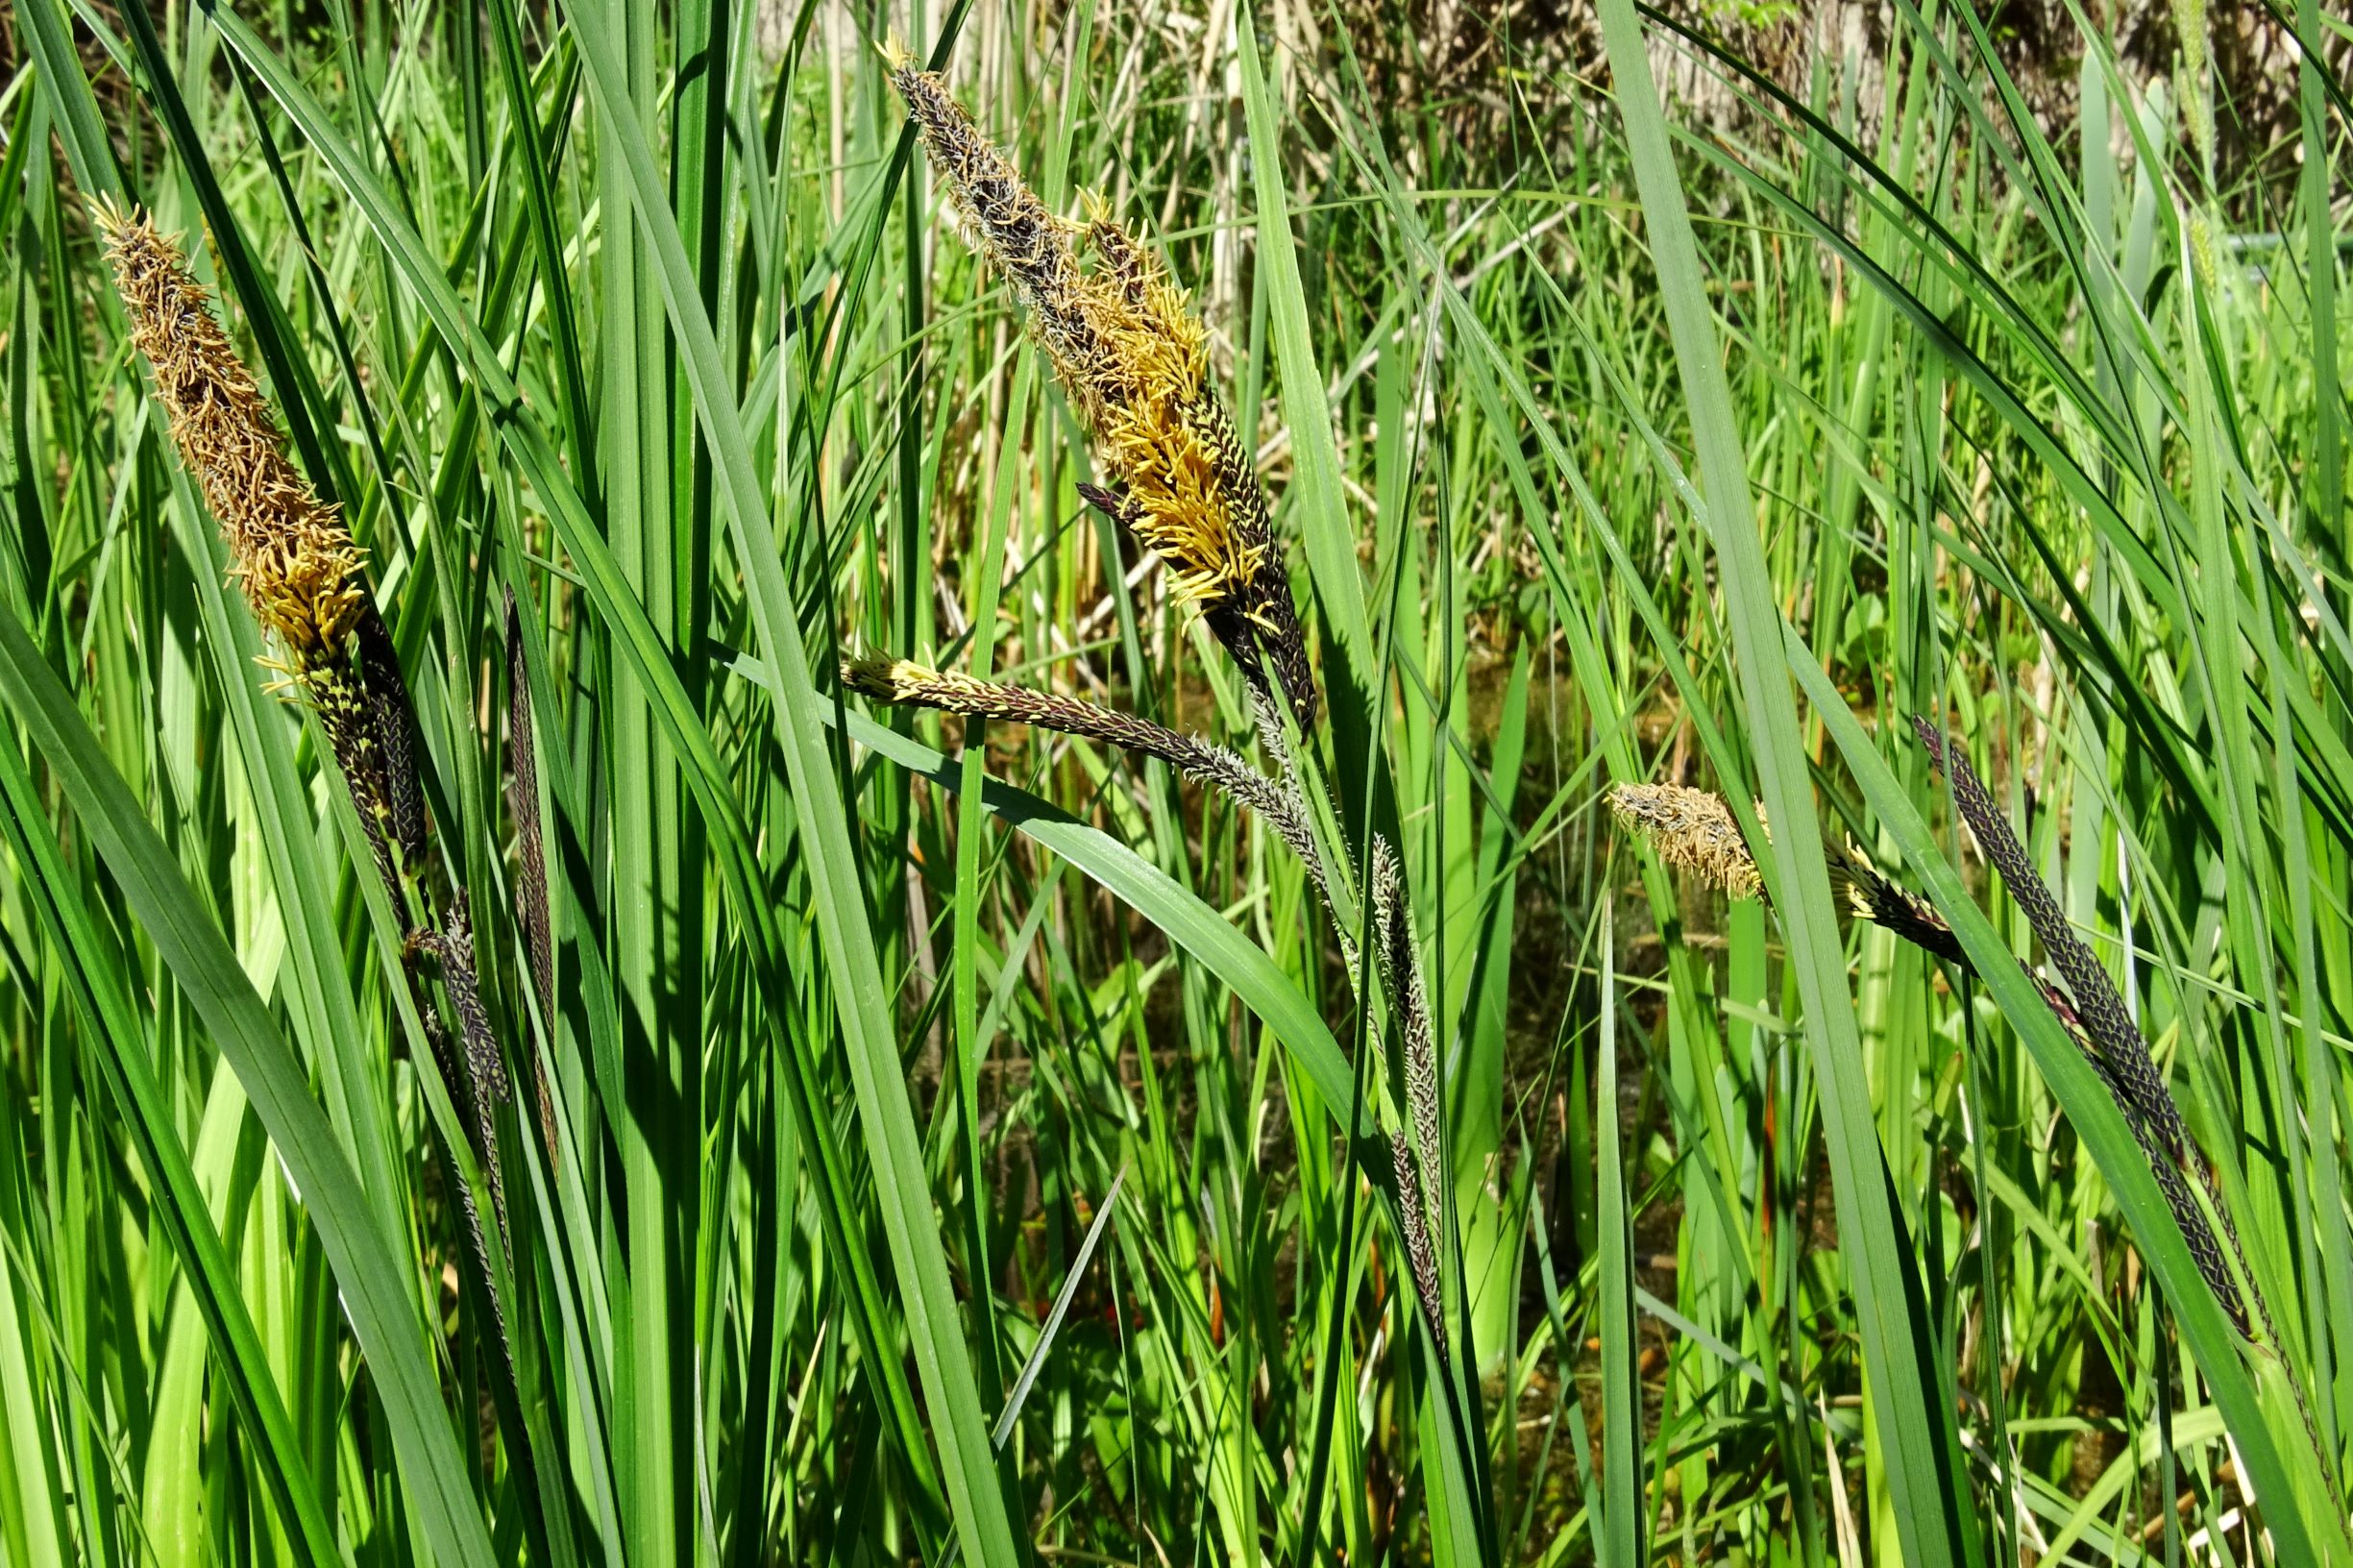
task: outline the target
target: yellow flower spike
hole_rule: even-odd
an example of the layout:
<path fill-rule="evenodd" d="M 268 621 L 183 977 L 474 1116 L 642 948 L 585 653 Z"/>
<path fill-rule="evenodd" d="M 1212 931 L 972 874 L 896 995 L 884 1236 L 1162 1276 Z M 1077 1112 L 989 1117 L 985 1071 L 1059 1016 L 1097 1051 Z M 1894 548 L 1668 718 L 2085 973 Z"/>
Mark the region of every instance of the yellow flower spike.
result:
<path fill-rule="evenodd" d="M 233 558 L 231 576 L 278 649 L 261 662 L 273 674 L 270 691 L 303 699 L 315 715 L 349 786 L 386 886 L 398 898 L 404 865 L 411 873 L 425 864 L 424 812 L 409 736 L 412 709 L 362 574 L 363 556 L 335 507 L 324 503 L 288 459 L 271 407 L 209 307 L 209 296 L 189 271 L 184 253 L 144 216 L 101 204 L 94 210 L 136 348 L 148 363 L 184 466 L 197 481 Z"/>
<path fill-rule="evenodd" d="M 275 420 L 254 379 L 208 308 L 209 295 L 193 277 L 180 249 L 157 231 L 148 218 L 104 204 L 94 209 L 137 349 L 148 361 L 184 465 L 197 479 L 235 560 L 234 575 L 255 615 L 286 648 L 288 675 L 305 685 L 319 669 L 347 660 L 355 628 L 367 600 L 358 577 L 363 556 L 335 508 L 323 503 L 286 457 Z"/>
<path fill-rule="evenodd" d="M 1029 312 L 1031 329 L 1125 494 L 1120 516 L 1169 567 L 1171 591 L 1181 602 L 1204 615 L 1255 680 L 1263 655 L 1272 663 L 1303 729 L 1314 723 L 1318 702 L 1287 581 L 1275 552 L 1265 497 L 1228 413 L 1209 383 L 1208 331 L 1159 258 L 1138 244 L 1095 193 L 1081 196 L 1082 223 L 1054 216 L 937 78 L 902 61 L 892 72 L 937 176 L 977 254 L 1003 273 Z M 1082 268 L 1072 240 L 1082 234 L 1094 264 Z"/>
<path fill-rule="evenodd" d="M 1728 897 L 1743 898 L 1762 895 L 1762 876 L 1724 798 L 1710 792 L 1671 784 L 1619 784 L 1609 792 L 1609 804 L 1623 825 L 1646 838 L 1666 864 L 1690 870 L 1722 887 Z"/>

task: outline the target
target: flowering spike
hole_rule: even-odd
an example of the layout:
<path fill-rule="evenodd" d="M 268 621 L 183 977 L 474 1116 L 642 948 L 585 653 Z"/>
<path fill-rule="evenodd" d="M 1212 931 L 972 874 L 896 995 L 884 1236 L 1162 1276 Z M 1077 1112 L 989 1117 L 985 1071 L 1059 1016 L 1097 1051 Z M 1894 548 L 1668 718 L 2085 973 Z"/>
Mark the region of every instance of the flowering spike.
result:
<path fill-rule="evenodd" d="M 935 76 L 909 61 L 891 72 L 972 249 L 1004 274 L 1030 314 L 1031 330 L 1124 490 L 1123 522 L 1168 565 L 1174 597 L 1205 615 L 1246 669 L 1256 670 L 1255 646 L 1263 644 L 1303 730 L 1315 723 L 1318 702 L 1294 603 L 1275 548 L 1264 492 L 1226 409 L 1208 383 L 1207 331 L 1160 260 L 1118 225 L 1100 197 L 1086 197 L 1083 226 L 1054 215 Z M 1075 239 L 1082 235 L 1095 264 L 1082 267 Z M 1213 613 L 1230 607 L 1240 613 L 1219 620 Z"/>
<path fill-rule="evenodd" d="M 256 382 L 208 308 L 208 294 L 190 273 L 183 253 L 142 215 L 101 205 L 95 211 L 137 348 L 148 361 L 184 462 L 198 481 L 235 558 L 234 574 L 256 616 L 283 644 L 296 683 L 306 685 L 316 668 L 346 661 L 368 596 L 358 577 L 363 557 L 334 507 L 325 504 L 286 458 L 278 428 Z"/>
<path fill-rule="evenodd" d="M 959 673 L 936 671 L 904 659 L 870 657 L 843 661 L 840 672 L 845 685 L 876 700 L 899 705 L 921 706 L 972 718 L 1017 723 L 1090 739 L 1161 760 L 1248 807 L 1311 868 L 1319 865 L 1312 829 L 1295 793 L 1253 768 L 1232 750 L 1122 712 L 1079 699 L 1012 684 L 986 682 Z"/>
<path fill-rule="evenodd" d="M 184 466 L 197 480 L 234 560 L 232 571 L 257 621 L 276 638 L 283 653 L 270 662 L 285 677 L 273 688 L 299 693 L 313 710 L 352 791 L 380 873 L 397 898 L 403 866 L 417 870 L 425 853 L 423 811 L 408 735 L 411 711 L 388 634 L 362 576 L 363 556 L 336 508 L 324 502 L 289 460 L 269 404 L 209 307 L 209 295 L 189 271 L 184 253 L 144 215 L 100 202 L 94 209 L 135 346 L 148 363 Z"/>
<path fill-rule="evenodd" d="M 1665 863 L 1696 872 L 1723 888 L 1729 898 L 1758 897 L 1764 890 L 1760 871 L 1724 798 L 1710 792 L 1673 784 L 1621 784 L 1610 790 L 1609 804 L 1622 824 L 1645 837 Z"/>

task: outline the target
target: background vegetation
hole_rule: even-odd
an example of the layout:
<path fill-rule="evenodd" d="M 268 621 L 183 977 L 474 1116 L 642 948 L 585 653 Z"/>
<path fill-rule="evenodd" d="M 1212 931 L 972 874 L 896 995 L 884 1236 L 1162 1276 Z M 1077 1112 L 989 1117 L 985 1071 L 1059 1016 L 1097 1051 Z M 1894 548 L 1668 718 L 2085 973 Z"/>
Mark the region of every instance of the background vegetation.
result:
<path fill-rule="evenodd" d="M 2353 1435 L 2353 1262 L 2344 1165 L 2353 975 L 2353 692 L 2341 375 L 2346 20 L 2319 6 L 2145 16 L 1901 1 L 1854 15 L 1367 6 L 561 4 L 185 7 L 16 0 L 0 105 L 0 1561 L 202 1562 L 1299 1561 L 2305 1562 L 2346 1551 L 2335 1486 Z M 1008 299 L 944 226 L 872 43 L 911 39 L 1060 210 L 1095 190 L 1190 282 L 1321 651 L 1336 780 L 1396 825 L 1443 1041 L 1450 1356 L 1433 1356 L 1359 1143 L 1385 1076 L 1301 870 L 1253 819 L 1091 742 L 836 703 L 835 654 L 880 649 L 1091 697 L 1241 745 L 1241 697 L 1148 557 L 1075 497 L 1091 458 Z M 346 509 L 415 694 L 441 875 L 476 912 L 487 1006 L 518 1083 L 551 1086 L 552 1147 L 527 1090 L 499 1113 L 510 1234 L 484 1289 L 459 1195 L 488 1190 L 403 981 L 402 940 L 312 716 L 283 701 L 126 331 L 87 204 L 115 192 L 184 235 L 319 490 Z M 1776 839 L 1772 903 L 1723 900 L 1614 836 L 1599 799 L 1613 781 L 1694 781 L 1853 840 L 1935 898 L 1969 941 L 2037 951 L 1909 736 L 1911 714 L 1943 715 L 2137 1013 L 2223 1191 L 2282 1341 L 2247 1354 L 2213 1310 L 2117 1115 L 2015 976 L 1988 989 L 1835 915 L 1808 834 Z M 516 597 L 556 938 L 552 1010 L 533 996 L 517 925 L 505 594 Z"/>

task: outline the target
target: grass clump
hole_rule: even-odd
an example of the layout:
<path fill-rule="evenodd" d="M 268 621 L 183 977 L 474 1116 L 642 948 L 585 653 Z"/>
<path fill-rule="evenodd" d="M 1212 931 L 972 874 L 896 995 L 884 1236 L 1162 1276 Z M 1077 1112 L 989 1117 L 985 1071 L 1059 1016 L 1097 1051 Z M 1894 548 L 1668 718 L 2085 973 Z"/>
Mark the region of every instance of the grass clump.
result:
<path fill-rule="evenodd" d="M 2353 1440 L 2353 1209 L 2344 1133 L 2353 967 L 2353 640 L 2346 637 L 2345 115 L 2325 7 L 2204 12 L 2209 45 L 2090 11 L 2014 29 L 1982 4 L 1888 12 L 1828 46 L 1805 15 L 1733 34 L 1616 0 L 1586 17 L 1199 7 L 907 11 L 351 5 L 334 14 L 18 0 L 1 43 L 0 431 L 0 1563 L 1239 1563 L 2274 1564 L 2338 1561 Z"/>

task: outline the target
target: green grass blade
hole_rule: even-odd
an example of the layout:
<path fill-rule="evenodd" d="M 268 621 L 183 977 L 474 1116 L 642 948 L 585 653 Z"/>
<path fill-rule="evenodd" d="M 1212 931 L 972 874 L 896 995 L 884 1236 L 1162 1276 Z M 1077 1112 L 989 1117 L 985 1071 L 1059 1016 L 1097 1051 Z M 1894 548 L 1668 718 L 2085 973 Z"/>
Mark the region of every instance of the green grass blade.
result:
<path fill-rule="evenodd" d="M 1010 1433 L 1051 1349 L 1094 1251 L 1114 1214 L 1116 1199 L 1125 1181 L 1128 1168 L 1123 1165 L 1106 1193 L 1041 1331 L 1034 1348 L 1018 1373 L 1004 1409 L 991 1433 L 992 1444 L 1001 1449 Z"/>
<path fill-rule="evenodd" d="M 398 1447 L 408 1501 L 436 1555 L 451 1563 L 488 1568 L 495 1556 L 441 1400 L 422 1318 L 394 1260 L 406 1255 L 405 1237 L 385 1235 L 373 1219 L 351 1164 L 309 1092 L 307 1076 L 284 1045 L 233 953 L 199 909 L 180 871 L 100 751 L 67 692 L 44 663 L 13 614 L 0 615 L 0 688 L 60 780 L 132 909 L 239 1075 L 313 1221 L 342 1292 L 342 1302 Z"/>
<path fill-rule="evenodd" d="M 1605 905 L 1602 930 L 1601 1021 L 1596 1047 L 1596 1140 L 1597 1206 L 1600 1222 L 1599 1304 L 1603 1395 L 1602 1487 L 1594 1541 L 1600 1568 L 1641 1568 L 1647 1535 L 1642 1506 L 1643 1405 L 1636 1372 L 1640 1350 L 1635 1336 L 1633 1283 L 1630 1262 L 1632 1216 L 1625 1191 L 1616 1056 L 1618 1041 L 1614 943 L 1611 919 Z"/>
<path fill-rule="evenodd" d="M 1767 877 L 1787 936 L 1823 1104 L 1842 1244 L 1859 1319 L 1868 1398 L 1878 1402 L 1886 1475 L 1904 1558 L 1922 1568 L 1946 1568 L 1974 1560 L 1973 1507 L 1962 1472 L 1950 1407 L 1915 1310 L 1922 1288 L 1887 1183 L 1821 842 L 1811 833 L 1775 835 Z M 1631 0 L 1602 0 L 1605 32 L 1694 435 L 1708 528 L 1720 559 L 1741 690 L 1764 805 L 1777 822 L 1810 822 L 1816 815 L 1794 698 L 1782 664 L 1779 619 L 1757 527 L 1750 477 L 1681 185 Z"/>
<path fill-rule="evenodd" d="M 161 1199 L 156 1207 L 187 1267 L 193 1300 L 218 1348 L 213 1362 L 228 1387 L 230 1400 L 258 1454 L 298 1561 L 324 1565 L 341 1560 L 336 1539 L 203 1194 L 151 1068 L 116 968 L 118 956 L 107 950 L 54 846 L 53 826 L 42 813 L 12 744 L 0 744 L 0 830 L 7 838 L 57 951 L 67 960 L 69 989 L 106 1076 L 121 1102 L 141 1160 Z"/>
<path fill-rule="evenodd" d="M 839 998 L 841 1022 L 920 1380 L 934 1416 L 952 1507 L 968 1560 L 992 1564 L 1023 1560 L 1027 1541 L 1017 1540 L 977 1400 L 971 1358 L 953 1295 L 899 1060 L 847 819 L 822 725 L 827 706 L 812 683 L 801 630 L 728 379 L 650 152 L 632 117 L 617 110 L 628 100 L 609 40 L 593 25 L 578 34 L 593 95 L 608 109 L 641 224 L 650 238 L 699 419 L 714 453 L 752 617 L 779 682 L 774 723 L 804 829 L 801 838 L 829 976 Z"/>

